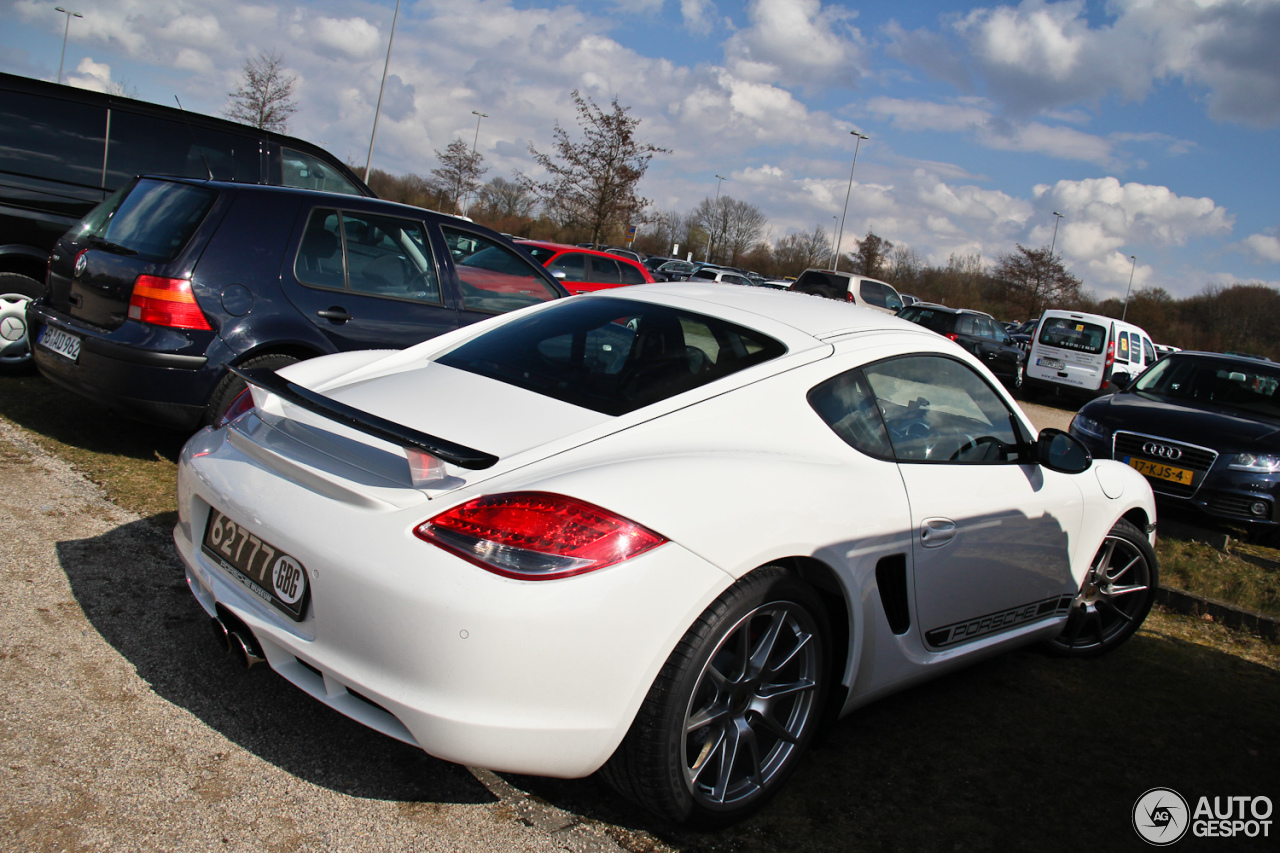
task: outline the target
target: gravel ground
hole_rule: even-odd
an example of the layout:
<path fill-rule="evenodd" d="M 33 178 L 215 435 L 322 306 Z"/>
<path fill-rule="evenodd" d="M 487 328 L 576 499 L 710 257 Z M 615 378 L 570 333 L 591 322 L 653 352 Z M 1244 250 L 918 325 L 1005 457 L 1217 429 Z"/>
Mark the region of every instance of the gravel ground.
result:
<path fill-rule="evenodd" d="M 495 774 L 441 762 L 332 713 L 262 667 L 249 673 L 217 651 L 207 619 L 191 597 L 167 532 L 107 502 L 95 486 L 24 438 L 20 430 L 0 419 L 0 606 L 0 828 L 0 850 L 9 851 L 479 851 L 617 851 L 623 848 L 601 828 L 526 795 Z"/>

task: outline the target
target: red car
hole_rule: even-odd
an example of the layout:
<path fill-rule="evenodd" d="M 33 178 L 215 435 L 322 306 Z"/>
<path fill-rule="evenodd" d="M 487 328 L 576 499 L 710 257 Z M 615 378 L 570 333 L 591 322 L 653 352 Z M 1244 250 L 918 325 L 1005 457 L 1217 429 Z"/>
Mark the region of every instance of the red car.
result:
<path fill-rule="evenodd" d="M 527 251 L 572 293 L 588 292 L 634 284 L 651 283 L 656 281 L 644 266 L 627 258 L 601 251 L 552 242 L 529 240 L 516 240 L 514 244 Z"/>

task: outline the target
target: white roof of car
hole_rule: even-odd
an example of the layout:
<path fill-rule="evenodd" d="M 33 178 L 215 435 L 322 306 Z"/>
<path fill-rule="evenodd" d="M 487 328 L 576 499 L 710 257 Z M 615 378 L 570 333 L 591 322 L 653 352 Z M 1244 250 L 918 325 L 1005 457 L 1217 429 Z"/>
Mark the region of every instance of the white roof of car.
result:
<path fill-rule="evenodd" d="M 882 312 L 819 296 L 770 288 L 750 288 L 737 285 L 690 281 L 685 282 L 639 285 L 597 292 L 591 295 L 654 301 L 723 318 L 783 339 L 792 336 L 782 331 L 782 326 L 819 339 L 825 339 L 835 335 L 874 330 L 898 329 L 915 333 L 922 329 L 917 325 Z"/>

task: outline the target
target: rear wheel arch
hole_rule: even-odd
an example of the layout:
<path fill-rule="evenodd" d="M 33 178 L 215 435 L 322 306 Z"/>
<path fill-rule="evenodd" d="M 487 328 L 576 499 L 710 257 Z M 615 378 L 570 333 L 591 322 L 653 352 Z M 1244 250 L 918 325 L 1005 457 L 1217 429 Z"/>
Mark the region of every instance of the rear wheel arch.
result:
<path fill-rule="evenodd" d="M 230 366 L 247 368 L 262 367 L 278 369 L 287 365 L 312 358 L 323 354 L 304 347 L 290 346 L 281 347 L 269 346 L 250 352 L 228 364 L 210 396 L 201 425 L 206 426 L 216 425 L 222 415 L 245 388 L 245 383 L 229 370 Z"/>

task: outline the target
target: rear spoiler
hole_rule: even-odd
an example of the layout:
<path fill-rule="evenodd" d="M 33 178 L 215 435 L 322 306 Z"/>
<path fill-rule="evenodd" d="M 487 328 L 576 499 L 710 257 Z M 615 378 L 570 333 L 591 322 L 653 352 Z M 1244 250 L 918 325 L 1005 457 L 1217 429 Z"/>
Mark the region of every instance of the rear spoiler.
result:
<path fill-rule="evenodd" d="M 499 457 L 424 433 L 344 404 L 280 377 L 272 368 L 260 368 L 243 369 L 232 366 L 229 370 L 249 384 L 267 391 L 295 405 L 374 437 L 405 447 L 421 451 L 461 467 L 474 470 L 486 469 L 497 463 Z"/>

